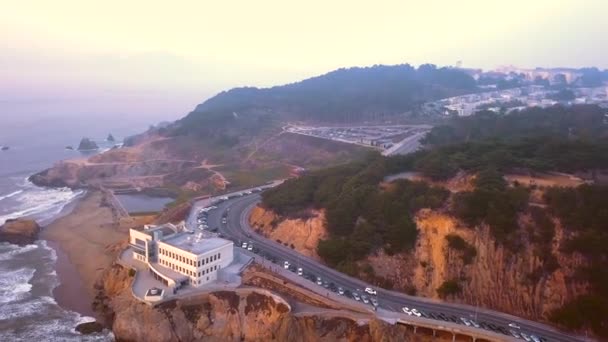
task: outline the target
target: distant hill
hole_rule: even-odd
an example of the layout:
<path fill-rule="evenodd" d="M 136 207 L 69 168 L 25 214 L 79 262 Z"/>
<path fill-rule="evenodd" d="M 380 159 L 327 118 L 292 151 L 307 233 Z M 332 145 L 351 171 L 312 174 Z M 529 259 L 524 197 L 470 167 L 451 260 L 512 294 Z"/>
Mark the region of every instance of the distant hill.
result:
<path fill-rule="evenodd" d="M 303 120 L 322 122 L 352 122 L 385 118 L 414 109 L 423 102 L 477 91 L 476 82 L 470 75 L 458 69 L 445 67 L 441 68 L 428 64 L 415 68 L 407 64 L 390 66 L 380 65 L 371 67 L 340 69 L 295 83 L 267 88 L 244 87 L 222 92 L 197 106 L 194 111 L 179 121 L 180 127 L 179 133 L 205 133 L 214 134 L 210 127 L 227 126 L 236 121 L 266 121 L 280 119 Z"/>

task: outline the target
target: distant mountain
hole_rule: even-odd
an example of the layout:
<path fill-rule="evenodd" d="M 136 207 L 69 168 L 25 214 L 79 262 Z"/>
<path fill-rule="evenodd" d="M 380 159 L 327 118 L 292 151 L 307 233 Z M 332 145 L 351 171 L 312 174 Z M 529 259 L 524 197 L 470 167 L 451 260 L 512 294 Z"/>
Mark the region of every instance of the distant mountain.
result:
<path fill-rule="evenodd" d="M 458 69 L 445 67 L 441 68 L 428 64 L 415 68 L 407 64 L 390 66 L 379 65 L 371 67 L 340 69 L 295 83 L 267 88 L 244 87 L 222 92 L 200 104 L 188 116 L 181 120 L 181 132 L 202 132 L 213 133 L 209 127 L 225 126 L 245 116 L 261 117 L 265 119 L 281 118 L 327 122 L 352 122 L 385 118 L 411 110 L 426 101 L 477 91 L 475 80 L 465 72 Z"/>

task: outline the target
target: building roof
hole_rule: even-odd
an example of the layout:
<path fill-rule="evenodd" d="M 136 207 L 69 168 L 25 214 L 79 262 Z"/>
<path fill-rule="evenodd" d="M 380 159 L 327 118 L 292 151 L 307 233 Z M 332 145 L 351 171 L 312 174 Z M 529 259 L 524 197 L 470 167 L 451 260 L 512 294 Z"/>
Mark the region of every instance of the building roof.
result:
<path fill-rule="evenodd" d="M 168 224 L 164 225 L 156 226 L 145 226 L 144 230 L 142 232 L 151 236 L 152 236 L 152 232 L 156 231 L 160 231 L 162 233 L 162 237 L 166 237 L 170 235 L 175 234 L 177 231 L 176 227 L 172 225 Z"/>
<path fill-rule="evenodd" d="M 161 241 L 163 243 L 197 255 L 203 254 L 209 252 L 218 248 L 233 244 L 231 241 L 215 237 L 207 238 L 203 238 L 194 234 L 182 233 L 181 234 L 177 234 Z"/>

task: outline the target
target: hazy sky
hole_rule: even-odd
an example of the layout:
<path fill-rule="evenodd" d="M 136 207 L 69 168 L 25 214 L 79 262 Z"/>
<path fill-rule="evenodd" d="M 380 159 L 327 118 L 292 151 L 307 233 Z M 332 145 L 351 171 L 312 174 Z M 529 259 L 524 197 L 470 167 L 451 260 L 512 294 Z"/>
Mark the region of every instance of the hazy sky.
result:
<path fill-rule="evenodd" d="M 15 113 L 121 113 L 171 119 L 182 116 L 204 99 L 226 88 L 243 85 L 265 86 L 294 81 L 341 67 L 399 63 L 451 65 L 460 60 L 465 67 L 493 68 L 500 65 L 511 64 L 524 67 L 547 66 L 596 66 L 608 69 L 608 0 L 536 0 L 514 1 L 488 0 L 356 1 L 317 0 L 295 1 L 284 0 L 210 1 L 133 1 L 3 0 L 0 9 L 0 117 Z"/>

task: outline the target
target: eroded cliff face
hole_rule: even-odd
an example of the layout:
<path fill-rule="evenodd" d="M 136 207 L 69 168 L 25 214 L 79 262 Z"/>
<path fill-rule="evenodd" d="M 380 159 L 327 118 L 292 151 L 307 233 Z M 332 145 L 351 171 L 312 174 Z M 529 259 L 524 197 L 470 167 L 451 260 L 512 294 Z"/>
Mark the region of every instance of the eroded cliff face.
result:
<path fill-rule="evenodd" d="M 295 250 L 302 254 L 319 260 L 316 250 L 319 240 L 323 239 L 327 237 L 327 232 L 324 225 L 325 217 L 323 211 L 310 211 L 310 216 L 305 218 L 297 219 L 282 219 L 273 212 L 258 206 L 252 212 L 250 218 L 250 224 L 259 233 L 275 241 L 280 241 L 289 245 L 293 244 Z"/>
<path fill-rule="evenodd" d="M 130 294 L 131 279 L 127 270 L 116 265 L 109 269 L 99 283 L 99 294 L 96 308 L 105 318 L 105 324 L 111 327 L 118 341 L 279 341 L 431 341 L 431 336 L 415 335 L 403 325 L 393 325 L 372 319 L 360 321 L 345 317 L 326 315 L 294 314 L 289 304 L 281 298 L 264 291 L 252 289 L 239 289 L 235 291 L 222 291 L 201 295 L 193 298 L 169 302 L 154 308 L 136 301 Z"/>
<path fill-rule="evenodd" d="M 462 292 L 444 299 L 502 311 L 537 320 L 546 320 L 549 312 L 585 291 L 587 284 L 574 282 L 570 277 L 586 262 L 579 256 L 564 255 L 560 250 L 564 232 L 557 221 L 552 251 L 558 262 L 558 268 L 550 273 L 534 276 L 536 272 L 544 266 L 533 245 L 524 238 L 523 246 L 515 253 L 496 243 L 487 227 L 466 227 L 463 223 L 451 216 L 440 212 L 423 209 L 417 213 L 415 220 L 419 229 L 419 236 L 415 249 L 409 252 L 388 256 L 381 250 L 360 262 L 360 267 L 368 264 L 372 267 L 376 276 L 385 278 L 394 284 L 394 289 L 412 293 L 414 289 L 417 295 L 432 298 L 440 298 L 436 290 L 446 281 L 456 279 L 462 287 Z M 476 255 L 469 264 L 464 262 L 463 252 L 449 248 L 446 236 L 450 234 L 459 236 L 476 249 Z M 298 236 L 298 231 L 306 231 L 305 222 L 300 220 L 291 220 L 281 236 L 290 237 L 289 231 L 295 232 L 292 236 Z M 530 223 L 528 216 L 522 215 L 520 227 Z M 264 211 L 264 217 L 276 219 L 272 212 Z M 281 227 L 286 221 L 275 222 L 275 227 Z M 308 220 L 323 220 L 319 213 L 316 217 Z M 266 235 L 275 238 L 272 231 Z M 518 234 L 525 234 L 523 227 Z M 252 221 L 260 220 L 257 216 Z M 362 279 L 367 276 L 361 273 Z"/>

